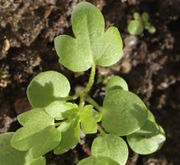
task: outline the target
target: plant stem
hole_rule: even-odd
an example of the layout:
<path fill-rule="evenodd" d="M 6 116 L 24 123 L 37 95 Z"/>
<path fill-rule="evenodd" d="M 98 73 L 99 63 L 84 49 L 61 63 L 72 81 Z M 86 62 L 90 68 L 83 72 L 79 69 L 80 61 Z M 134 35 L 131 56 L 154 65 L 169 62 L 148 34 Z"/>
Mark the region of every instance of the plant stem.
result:
<path fill-rule="evenodd" d="M 95 64 L 92 64 L 91 69 L 91 71 L 88 83 L 84 91 L 80 96 L 80 99 L 79 108 L 82 108 L 83 107 L 85 102 L 85 98 L 91 89 L 94 82 L 95 72 Z"/>
<path fill-rule="evenodd" d="M 100 125 L 98 125 L 98 130 L 102 136 L 106 134 L 104 130 L 102 129 Z"/>
<path fill-rule="evenodd" d="M 103 110 L 102 106 L 101 106 L 93 99 L 89 96 L 85 98 L 86 101 L 91 104 L 100 112 L 102 112 L 102 108 Z"/>

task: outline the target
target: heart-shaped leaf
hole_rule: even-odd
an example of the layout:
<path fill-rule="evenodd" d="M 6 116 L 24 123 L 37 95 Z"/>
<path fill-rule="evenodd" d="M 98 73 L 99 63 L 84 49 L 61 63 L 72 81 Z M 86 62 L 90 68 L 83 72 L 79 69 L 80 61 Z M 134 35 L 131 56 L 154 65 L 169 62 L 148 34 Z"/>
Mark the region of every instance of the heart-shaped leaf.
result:
<path fill-rule="evenodd" d="M 131 20 L 128 24 L 128 32 L 133 35 L 138 35 L 142 34 L 142 33 L 144 29 L 143 25 L 141 20 Z"/>
<path fill-rule="evenodd" d="M 61 133 L 56 129 L 54 125 L 53 118 L 47 114 L 44 110 L 40 109 L 36 109 L 25 113 L 19 116 L 19 120 L 22 125 L 23 123 L 23 127 L 17 130 L 13 136 L 11 140 L 11 145 L 15 148 L 21 151 L 26 151 L 30 149 L 32 149 L 32 153 L 33 157 L 38 157 L 45 154 L 56 147 L 59 143 L 61 139 Z"/>
<path fill-rule="evenodd" d="M 27 93 L 28 99 L 32 106 L 35 107 L 45 107 L 55 100 L 60 100 L 60 98 L 69 96 L 70 86 L 68 79 L 63 75 L 55 71 L 45 71 L 47 72 L 43 72 L 34 77 L 32 81 L 30 83 L 27 89 Z"/>
<path fill-rule="evenodd" d="M 93 111 L 95 111 L 91 105 L 88 105 L 84 107 L 80 113 L 81 128 L 84 133 L 87 134 L 92 134 L 97 132 L 97 126 L 95 112 Z"/>
<path fill-rule="evenodd" d="M 67 152 L 69 150 L 74 148 L 77 144 L 80 138 L 80 127 L 79 120 L 80 119 L 76 118 L 72 120 L 67 120 L 64 122 L 57 128 L 60 133 L 61 131 L 62 138 L 60 144 L 54 149 L 54 153 L 57 154 L 61 154 Z"/>
<path fill-rule="evenodd" d="M 77 164 L 79 165 L 120 165 L 118 163 L 107 157 L 98 157 L 92 156 L 87 158 L 86 158 L 82 160 Z"/>
<path fill-rule="evenodd" d="M 61 35 L 55 38 L 55 48 L 58 55 L 60 59 L 60 63 L 62 64 L 70 70 L 76 72 L 85 71 L 89 69 L 93 65 L 105 66 L 109 66 L 116 63 L 122 56 L 122 40 L 119 32 L 117 28 L 111 26 L 104 34 L 104 20 L 103 16 L 100 11 L 96 7 L 91 4 L 87 2 L 82 2 L 77 5 L 74 9 L 72 13 L 72 27 L 75 37 L 76 38 L 66 35 Z"/>
<path fill-rule="evenodd" d="M 128 91 L 128 86 L 125 80 L 122 78 L 118 76 L 113 76 L 109 81 L 107 85 L 106 90 L 107 91 L 113 88 L 113 89 L 116 88 L 120 88 L 124 90 Z"/>
<path fill-rule="evenodd" d="M 148 120 L 142 128 L 136 132 L 132 134 L 127 136 L 127 139 L 128 143 L 133 151 L 139 154 L 145 155 L 150 154 L 155 152 L 161 148 L 166 139 L 164 131 L 161 126 L 160 126 L 154 122 L 150 120 Z"/>
<path fill-rule="evenodd" d="M 148 112 L 146 107 L 142 100 L 136 95 L 130 92 L 120 89 L 112 89 L 107 92 L 103 103 L 103 107 L 102 122 L 103 126 L 107 132 L 115 134 L 119 136 L 129 135 L 130 134 L 137 131 L 139 129 L 144 125 L 146 121 L 148 116 Z"/>
<path fill-rule="evenodd" d="M 93 156 L 97 156 L 97 157 L 101 156 L 110 158 L 115 161 L 121 165 L 124 165 L 126 162 L 128 158 L 128 148 L 126 143 L 122 138 L 115 135 L 110 135 L 106 134 L 106 135 L 95 138 L 91 147 L 91 151 Z"/>

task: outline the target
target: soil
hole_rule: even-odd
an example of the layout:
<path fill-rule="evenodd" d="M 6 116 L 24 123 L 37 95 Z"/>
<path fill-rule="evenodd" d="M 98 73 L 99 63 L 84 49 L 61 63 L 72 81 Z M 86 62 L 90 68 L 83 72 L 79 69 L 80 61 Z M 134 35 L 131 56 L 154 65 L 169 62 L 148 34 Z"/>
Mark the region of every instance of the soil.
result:
<path fill-rule="evenodd" d="M 102 68 L 98 67 L 96 75 L 96 82 L 92 90 L 92 96 L 101 104 L 104 97 L 104 86 L 99 80 L 113 74 L 122 76 L 128 82 L 130 90 L 134 92 L 140 96 L 155 116 L 159 124 L 161 124 L 165 130 L 167 138 L 166 142 L 162 149 L 154 154 L 147 156 L 142 156 L 131 152 L 128 160 L 127 165 L 180 165 L 180 119 L 180 37 L 180 0 L 146 0 L 142 1 L 134 0 L 91 0 L 102 12 L 105 18 L 106 26 L 114 25 L 118 27 L 121 33 L 124 43 L 124 56 L 119 63 L 109 68 Z M 56 70 L 67 76 L 71 83 L 72 88 L 85 85 L 88 79 L 89 71 L 79 74 L 70 72 L 58 63 L 58 58 L 54 49 L 53 41 L 55 36 L 62 34 L 72 34 L 70 19 L 72 8 L 81 0 L 2 0 L 0 2 L 0 134 L 9 131 L 14 131 L 20 127 L 16 119 L 17 115 L 30 109 L 31 107 L 26 97 L 26 88 L 31 79 L 40 72 L 48 70 Z M 88 136 L 81 139 L 81 143 L 74 149 L 60 156 L 55 156 L 52 152 L 46 155 L 48 165 L 52 164 L 57 165 L 73 165 L 89 154 L 89 147 L 94 136 Z M 150 21 L 156 28 L 156 33 L 152 35 L 146 31 L 140 36 L 136 37 L 128 34 L 127 29 L 127 20 L 135 10 L 141 13 L 145 11 L 149 13 L 150 17 Z"/>

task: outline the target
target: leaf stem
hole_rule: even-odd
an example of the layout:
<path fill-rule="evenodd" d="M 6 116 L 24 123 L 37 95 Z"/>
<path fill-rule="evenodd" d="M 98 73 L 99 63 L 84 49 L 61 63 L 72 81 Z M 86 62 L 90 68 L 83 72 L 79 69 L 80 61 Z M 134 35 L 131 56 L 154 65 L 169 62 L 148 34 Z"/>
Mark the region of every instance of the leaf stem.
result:
<path fill-rule="evenodd" d="M 98 130 L 102 136 L 106 134 L 104 130 L 102 129 L 100 125 L 98 125 Z"/>
<path fill-rule="evenodd" d="M 102 112 L 102 108 L 103 110 L 102 106 L 101 106 L 93 99 L 89 96 L 88 95 L 85 99 L 85 101 L 86 101 L 91 104 L 100 112 Z"/>
<path fill-rule="evenodd" d="M 95 72 L 95 64 L 92 64 L 91 69 L 91 71 L 88 83 L 84 91 L 85 92 L 82 92 L 81 96 L 80 94 L 80 99 L 79 108 L 82 108 L 83 107 L 85 102 L 85 98 L 91 89 L 94 82 Z"/>

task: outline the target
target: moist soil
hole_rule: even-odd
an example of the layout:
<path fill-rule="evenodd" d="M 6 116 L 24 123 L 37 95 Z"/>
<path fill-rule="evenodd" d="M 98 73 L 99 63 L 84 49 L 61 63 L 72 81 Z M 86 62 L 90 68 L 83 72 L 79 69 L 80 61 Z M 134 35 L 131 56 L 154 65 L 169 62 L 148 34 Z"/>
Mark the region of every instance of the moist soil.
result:
<path fill-rule="evenodd" d="M 119 28 L 124 42 L 124 56 L 119 63 L 109 68 L 104 68 L 98 67 L 96 74 L 96 81 L 91 92 L 92 97 L 101 105 L 104 97 L 104 86 L 101 80 L 112 75 L 119 75 L 123 77 L 129 85 L 129 89 L 139 95 L 145 102 L 148 107 L 154 114 L 159 124 L 162 125 L 166 133 L 167 140 L 162 149 L 154 154 L 147 156 L 141 156 L 130 151 L 130 155 L 128 160 L 127 165 L 180 165 L 180 96 L 180 0 L 145 0 L 141 1 L 135 0 L 91 0 L 90 2 L 97 6 L 102 12 L 105 17 L 106 27 L 113 25 Z M 26 89 L 28 84 L 34 76 L 43 71 L 50 70 L 55 70 L 60 72 L 67 76 L 71 83 L 72 89 L 85 85 L 88 80 L 89 71 L 81 73 L 72 73 L 58 63 L 58 58 L 55 51 L 53 41 L 56 36 L 60 34 L 67 34 L 72 35 L 71 24 L 70 19 L 73 7 L 81 0 L 1 0 L 0 3 L 0 133 L 11 131 L 15 131 L 20 127 L 16 118 L 18 114 L 27 111 L 31 108 L 26 96 Z M 81 143 L 74 149 L 60 156 L 56 156 L 52 153 L 48 153 L 46 157 L 48 165 L 74 165 L 81 159 L 88 156 L 90 152 L 89 148 L 95 135 L 81 138 Z M 156 28 L 156 34 L 149 34 L 146 30 L 139 36 L 133 36 L 128 34 L 127 29 L 127 21 L 135 10 L 141 13 L 145 11 L 149 13 L 150 17 L 150 21 Z"/>

